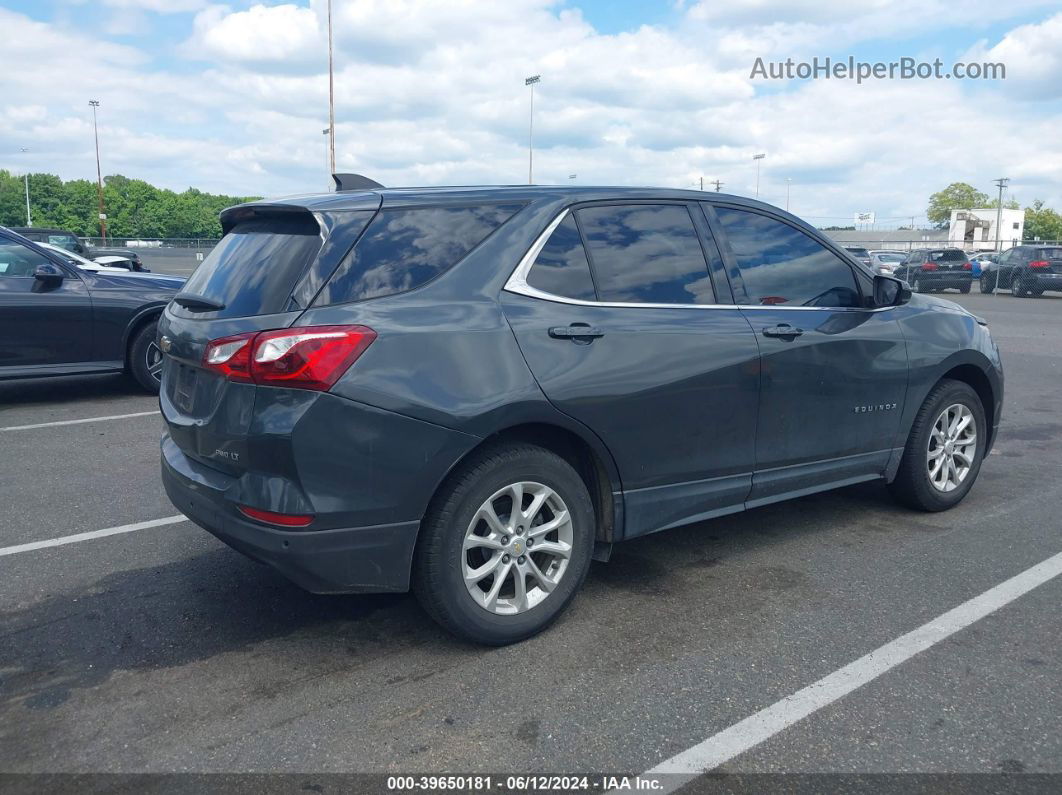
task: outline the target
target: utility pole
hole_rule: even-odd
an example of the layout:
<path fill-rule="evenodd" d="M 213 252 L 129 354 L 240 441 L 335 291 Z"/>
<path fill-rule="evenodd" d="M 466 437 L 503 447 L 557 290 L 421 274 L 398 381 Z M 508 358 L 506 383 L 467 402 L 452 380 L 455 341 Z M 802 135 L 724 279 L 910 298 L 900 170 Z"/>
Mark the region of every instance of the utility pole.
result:
<path fill-rule="evenodd" d="M 752 158 L 756 163 L 757 168 L 756 175 L 756 190 L 755 195 L 757 199 L 759 195 L 760 173 L 760 163 L 765 157 L 765 153 L 758 154 L 754 154 Z"/>
<path fill-rule="evenodd" d="M 329 161 L 330 173 L 334 174 L 336 170 L 335 161 L 335 130 L 334 107 L 334 71 L 333 48 L 332 9 L 332 1 L 328 0 L 327 7 L 328 47 L 329 89 Z"/>
<path fill-rule="evenodd" d="M 528 184 L 533 184 L 533 107 L 534 85 L 540 82 L 541 78 L 539 74 L 525 78 L 525 85 L 530 87 L 529 135 L 529 171 Z"/>
<path fill-rule="evenodd" d="M 704 189 L 704 180 L 703 175 L 699 178 L 700 186 L 700 190 L 703 191 Z"/>
<path fill-rule="evenodd" d="M 999 190 L 998 195 L 996 234 L 996 248 L 997 252 L 1002 251 L 1001 222 L 1002 206 L 1002 199 L 1005 188 L 1010 178 L 1000 178 L 994 181 Z"/>
<path fill-rule="evenodd" d="M 26 217 L 26 224 L 28 228 L 32 226 L 30 202 L 29 186 L 28 179 L 29 173 L 28 167 L 24 175 L 25 191 Z M 27 154 L 30 150 L 26 147 L 20 147 L 20 151 Z"/>
<path fill-rule="evenodd" d="M 715 185 L 715 192 L 719 193 L 723 184 L 719 179 L 714 180 L 709 183 Z"/>
<path fill-rule="evenodd" d="M 103 189 L 100 162 L 99 149 L 97 119 L 97 109 L 101 103 L 97 100 L 90 100 L 89 104 L 92 108 L 96 154 L 96 158 L 98 179 L 97 185 L 98 191 L 98 211 L 102 242 L 106 246 L 106 216 L 104 210 Z"/>

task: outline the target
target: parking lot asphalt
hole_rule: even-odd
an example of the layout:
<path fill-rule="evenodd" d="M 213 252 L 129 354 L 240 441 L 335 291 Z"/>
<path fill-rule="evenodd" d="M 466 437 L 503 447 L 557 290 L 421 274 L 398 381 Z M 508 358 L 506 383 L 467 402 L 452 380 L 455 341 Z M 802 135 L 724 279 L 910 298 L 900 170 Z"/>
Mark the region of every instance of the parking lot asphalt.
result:
<path fill-rule="evenodd" d="M 645 771 L 1062 551 L 1062 296 L 1032 299 L 947 293 L 988 320 L 1002 351 L 1007 381 L 1003 428 L 972 492 L 958 508 L 943 514 L 917 514 L 896 506 L 880 484 L 857 486 L 662 533 L 617 546 L 609 564 L 596 563 L 573 608 L 547 633 L 516 646 L 490 650 L 459 643 L 435 627 L 409 596 L 313 596 L 229 549 L 187 521 L 0 556 L 0 772 L 268 771 L 631 772 Z M 1062 665 L 1060 658 L 1062 578 L 1055 578 L 726 762 L 723 769 L 740 772 L 1062 772 Z M 0 549 L 175 515 L 158 480 L 158 405 L 116 376 L 0 384 Z M 23 426 L 120 415 L 136 415 L 74 424 Z"/>

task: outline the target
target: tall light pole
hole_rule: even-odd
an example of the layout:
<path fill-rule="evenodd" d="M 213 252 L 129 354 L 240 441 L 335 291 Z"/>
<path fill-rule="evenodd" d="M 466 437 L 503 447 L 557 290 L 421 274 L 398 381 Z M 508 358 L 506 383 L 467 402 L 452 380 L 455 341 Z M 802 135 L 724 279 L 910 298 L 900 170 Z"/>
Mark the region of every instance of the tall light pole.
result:
<path fill-rule="evenodd" d="M 533 107 L 534 85 L 540 82 L 540 75 L 533 75 L 525 79 L 525 85 L 530 87 L 529 131 L 529 171 L 528 184 L 533 184 Z"/>
<path fill-rule="evenodd" d="M 329 169 L 329 177 L 327 183 L 327 190 L 330 191 L 334 190 L 335 185 L 331 175 L 334 173 L 331 169 L 330 152 L 327 139 L 326 141 L 326 169 Z M 331 127 L 327 127 L 321 130 L 322 134 L 327 136 L 331 131 Z"/>
<path fill-rule="evenodd" d="M 329 87 L 329 125 L 328 129 L 329 139 L 329 166 L 331 175 L 335 173 L 335 131 L 334 108 L 334 70 L 333 47 L 332 12 L 332 1 L 328 0 L 327 7 L 328 49 Z"/>
<path fill-rule="evenodd" d="M 98 211 L 102 242 L 106 245 L 106 216 L 104 210 L 103 189 L 100 162 L 99 149 L 97 119 L 97 109 L 101 103 L 97 100 L 90 100 L 88 104 L 92 107 L 98 180 L 97 184 L 98 192 Z"/>
<path fill-rule="evenodd" d="M 755 195 L 757 199 L 759 195 L 760 171 L 760 163 L 765 157 L 765 153 L 761 153 L 757 154 L 754 154 L 752 158 L 756 163 L 757 170 L 756 173 L 756 191 Z"/>
<path fill-rule="evenodd" d="M 790 203 L 790 196 L 791 178 L 786 178 L 786 211 L 789 211 Z"/>
<path fill-rule="evenodd" d="M 31 227 L 32 225 L 30 205 L 29 186 L 28 179 L 29 173 L 28 166 L 24 175 L 25 191 L 26 217 L 26 223 L 27 227 Z M 30 150 L 26 147 L 20 147 L 20 151 L 27 154 Z"/>
<path fill-rule="evenodd" d="M 993 182 L 999 187 L 997 211 L 996 239 L 996 248 L 997 252 L 1002 251 L 1001 225 L 1002 203 L 1002 198 L 1004 190 L 1010 178 L 999 178 Z"/>

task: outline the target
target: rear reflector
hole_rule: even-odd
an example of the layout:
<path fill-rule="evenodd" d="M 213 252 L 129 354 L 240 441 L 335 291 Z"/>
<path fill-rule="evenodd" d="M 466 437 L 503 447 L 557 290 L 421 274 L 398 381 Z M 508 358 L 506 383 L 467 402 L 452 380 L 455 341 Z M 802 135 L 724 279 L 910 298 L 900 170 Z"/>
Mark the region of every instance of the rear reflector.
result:
<path fill-rule="evenodd" d="M 240 505 L 238 508 L 240 512 L 249 517 L 258 521 L 284 527 L 304 527 L 309 525 L 313 520 L 313 515 L 292 515 L 273 512 Z"/>
<path fill-rule="evenodd" d="M 210 341 L 204 353 L 203 366 L 233 381 L 251 382 L 261 385 L 328 391 L 376 338 L 376 332 L 367 327 L 355 325 L 337 325 L 290 328 L 237 335 Z"/>
<path fill-rule="evenodd" d="M 1039 261 L 1032 261 L 1029 263 L 1029 267 L 1038 269 L 1049 268 L 1051 263 L 1047 260 L 1041 260 Z"/>

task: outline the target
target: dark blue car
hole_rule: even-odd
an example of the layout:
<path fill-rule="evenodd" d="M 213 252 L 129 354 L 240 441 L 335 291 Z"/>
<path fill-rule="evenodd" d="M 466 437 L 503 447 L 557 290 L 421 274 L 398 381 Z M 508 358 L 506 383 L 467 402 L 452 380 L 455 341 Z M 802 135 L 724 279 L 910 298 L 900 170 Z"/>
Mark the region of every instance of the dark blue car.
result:
<path fill-rule="evenodd" d="M 860 481 L 885 480 L 901 502 L 921 510 L 946 510 L 966 496 L 995 437 L 1004 389 L 999 354 L 984 322 L 951 302 L 912 293 L 899 279 L 874 274 L 809 225 L 770 205 L 734 196 L 659 189 L 496 187 L 374 190 L 308 196 L 240 205 L 221 214 L 225 237 L 166 310 L 158 330 L 165 355 L 160 403 L 169 430 L 162 442 L 162 479 L 176 507 L 231 546 L 274 567 L 307 589 L 324 593 L 414 590 L 429 614 L 461 636 L 493 645 L 520 640 L 544 628 L 573 598 L 593 558 L 606 559 L 614 542 Z"/>

